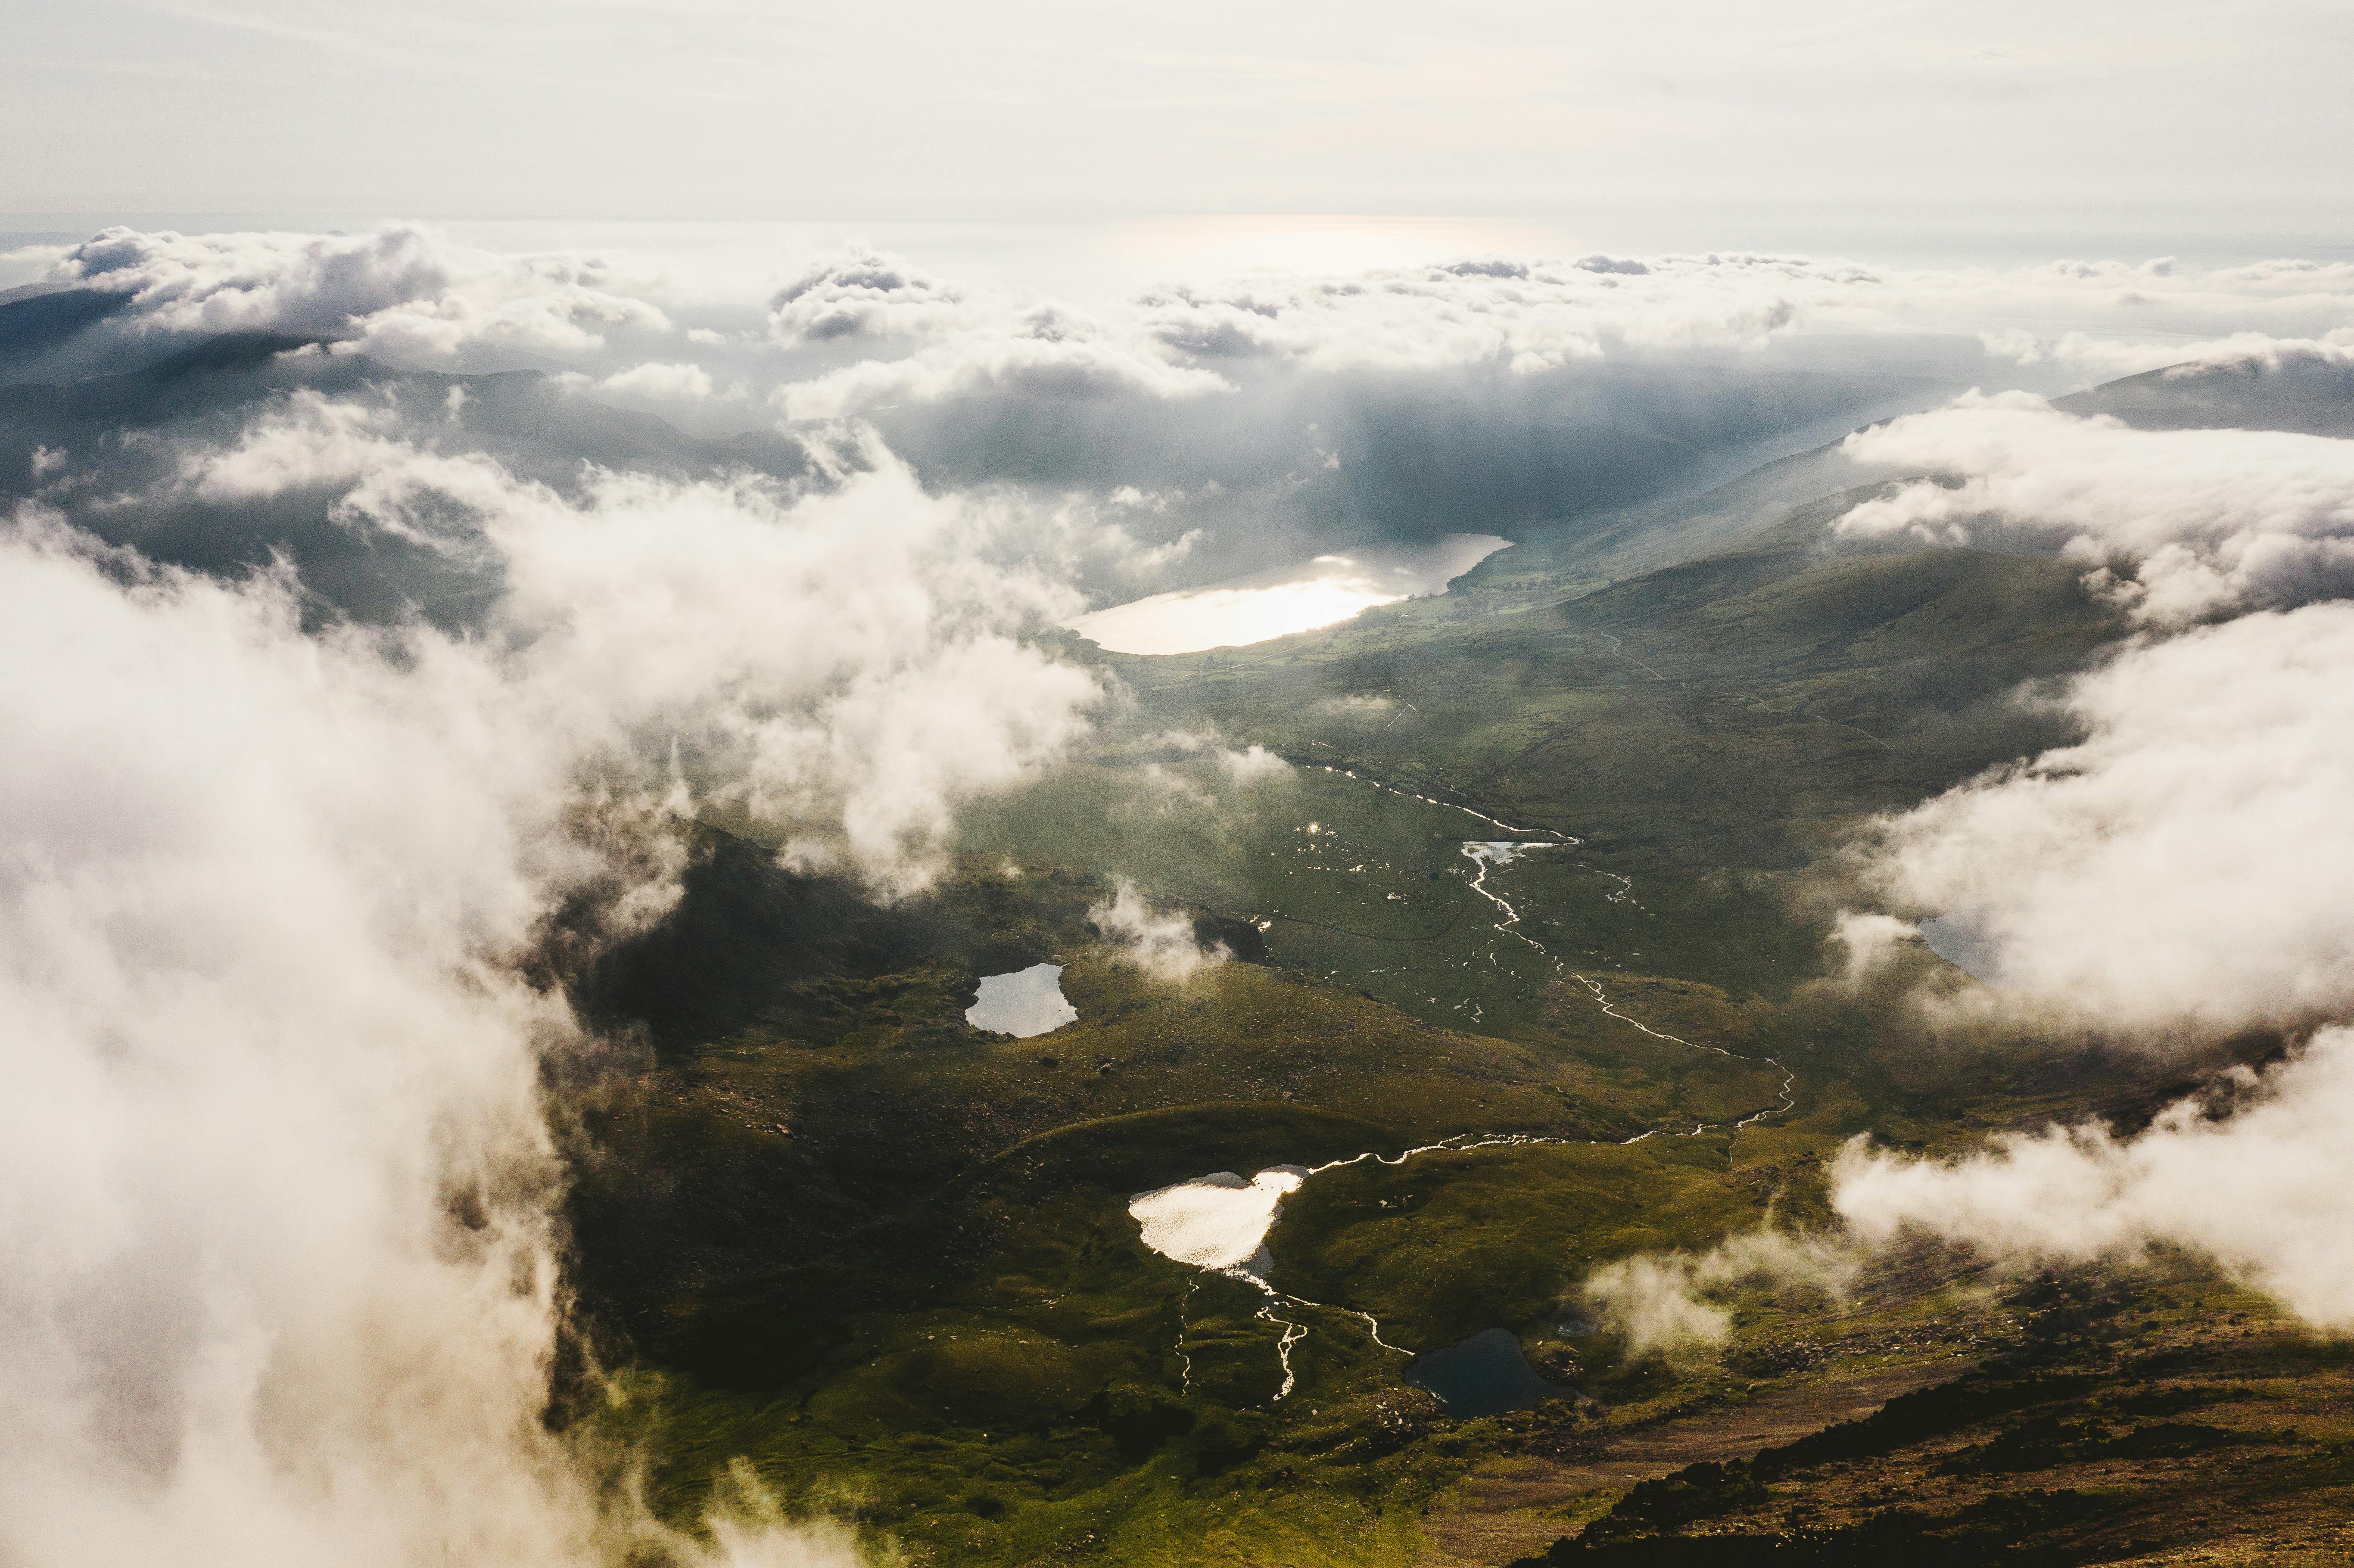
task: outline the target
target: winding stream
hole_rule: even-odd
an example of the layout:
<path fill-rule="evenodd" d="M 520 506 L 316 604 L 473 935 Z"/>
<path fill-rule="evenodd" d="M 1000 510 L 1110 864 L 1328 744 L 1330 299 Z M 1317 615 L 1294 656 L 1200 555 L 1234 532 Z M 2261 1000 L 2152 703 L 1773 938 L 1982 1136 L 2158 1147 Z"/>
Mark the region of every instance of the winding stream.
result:
<path fill-rule="evenodd" d="M 1422 1155 L 1511 1147 L 1594 1145 L 1606 1140 L 1517 1134 L 1461 1134 L 1389 1155 L 1369 1150 L 1314 1166 L 1269 1166 L 1248 1180 L 1226 1171 L 1134 1195 L 1128 1205 L 1147 1246 L 1175 1261 L 1248 1283 L 1263 1296 L 1257 1317 L 1278 1330 L 1277 1349 L 1283 1377 L 1277 1402 L 1297 1387 L 1291 1351 L 1309 1333 L 1308 1326 L 1283 1316 L 1280 1309 L 1335 1311 L 1360 1319 L 1375 1345 L 1403 1356 L 1416 1353 L 1384 1340 L 1378 1320 L 1372 1313 L 1291 1295 L 1271 1283 L 1272 1259 L 1267 1240 L 1285 1200 L 1318 1174 L 1369 1161 L 1394 1168 Z M 1792 1109 L 1795 1104 L 1795 1074 L 1776 1057 L 1749 1057 L 1719 1046 L 1697 1044 L 1659 1030 L 1618 1009 L 1597 980 L 1567 966 L 1519 927 L 1522 918 L 1510 901 L 1487 885 L 1490 874 L 1537 850 L 1573 847 L 1579 840 L 1465 841 L 1460 852 L 1479 868 L 1469 886 L 1501 912 L 1492 929 L 1545 955 L 1556 973 L 1582 985 L 1604 1013 L 1655 1039 L 1739 1061 L 1766 1063 L 1783 1074 L 1776 1102 L 1729 1125 L 1732 1133 Z M 1183 1345 L 1191 1324 L 1182 1303 L 1178 1351 L 1188 1387 L 1192 1365 Z M 1702 1121 L 1689 1132 L 1663 1136 L 1697 1138 L 1722 1126 Z M 1617 1142 L 1626 1147 L 1662 1134 L 1654 1128 Z M 1624 876 L 1615 899 L 1632 898 L 1632 881 Z"/>

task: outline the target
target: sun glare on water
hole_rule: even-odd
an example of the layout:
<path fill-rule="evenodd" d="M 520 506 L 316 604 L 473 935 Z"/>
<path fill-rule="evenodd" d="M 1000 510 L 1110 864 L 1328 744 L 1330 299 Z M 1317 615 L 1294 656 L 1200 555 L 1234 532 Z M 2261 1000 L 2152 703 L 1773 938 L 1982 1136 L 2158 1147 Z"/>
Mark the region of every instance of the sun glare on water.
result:
<path fill-rule="evenodd" d="M 1172 654 L 1248 645 L 1340 623 L 1377 606 L 1436 593 L 1510 542 L 1491 535 L 1448 535 L 1428 544 L 1375 544 L 1317 556 L 1291 567 L 1193 588 L 1169 592 L 1078 617 L 1066 624 L 1109 651 L 1134 654 Z"/>

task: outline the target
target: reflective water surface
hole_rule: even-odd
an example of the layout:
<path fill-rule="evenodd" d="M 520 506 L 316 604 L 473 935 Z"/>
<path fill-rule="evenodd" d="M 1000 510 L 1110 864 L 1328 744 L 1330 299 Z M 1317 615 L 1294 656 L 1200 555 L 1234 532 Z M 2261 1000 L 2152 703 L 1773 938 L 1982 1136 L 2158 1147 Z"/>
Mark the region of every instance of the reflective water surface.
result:
<path fill-rule="evenodd" d="M 1169 592 L 1082 616 L 1070 622 L 1071 628 L 1109 651 L 1137 654 L 1170 654 L 1249 644 L 1334 624 L 1376 606 L 1436 593 L 1510 542 L 1497 535 L 1456 534 L 1426 543 L 1377 543 L 1324 555 L 1296 565 L 1193 588 Z"/>
<path fill-rule="evenodd" d="M 1046 1033 L 1076 1021 L 1078 1014 L 1061 992 L 1059 979 L 1064 966 L 1042 963 L 1025 969 L 981 979 L 978 1001 L 966 1012 L 967 1021 L 979 1029 L 1024 1038 Z"/>

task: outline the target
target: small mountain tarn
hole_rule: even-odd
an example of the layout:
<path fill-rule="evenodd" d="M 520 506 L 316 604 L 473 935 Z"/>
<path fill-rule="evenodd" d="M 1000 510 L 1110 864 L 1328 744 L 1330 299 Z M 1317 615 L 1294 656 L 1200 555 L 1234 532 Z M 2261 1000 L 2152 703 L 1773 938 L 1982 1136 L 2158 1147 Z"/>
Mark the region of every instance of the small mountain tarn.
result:
<path fill-rule="evenodd" d="M 1059 982 L 1065 966 L 1044 962 L 1018 971 L 981 977 L 977 1000 L 963 1015 L 976 1029 L 1022 1038 L 1035 1037 L 1076 1021 L 1078 1013 L 1064 995 Z"/>
<path fill-rule="evenodd" d="M 1544 1379 L 1528 1361 L 1518 1337 L 1506 1328 L 1488 1329 L 1453 1345 L 1419 1355 L 1405 1369 L 1405 1381 L 1437 1396 L 1453 1415 L 1466 1418 L 1498 1414 L 1536 1404 L 1549 1398 L 1575 1397 L 1576 1390 Z"/>

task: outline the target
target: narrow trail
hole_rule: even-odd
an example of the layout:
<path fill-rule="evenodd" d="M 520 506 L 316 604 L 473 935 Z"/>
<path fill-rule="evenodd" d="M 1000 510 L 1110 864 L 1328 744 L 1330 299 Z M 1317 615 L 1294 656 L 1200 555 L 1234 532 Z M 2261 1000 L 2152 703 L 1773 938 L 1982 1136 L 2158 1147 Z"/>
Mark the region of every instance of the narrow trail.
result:
<path fill-rule="evenodd" d="M 1744 699 L 1735 696 L 1729 699 L 1737 702 L 1744 701 L 1754 704 L 1771 715 L 1808 719 L 1850 730 L 1886 750 L 1893 752 L 1896 748 L 1889 742 L 1857 725 L 1819 715 L 1797 711 L 1775 710 L 1763 698 L 1753 696 Z M 1612 655 L 1633 664 L 1659 681 L 1665 682 L 1670 679 L 1640 659 L 1624 652 L 1622 639 L 1611 633 L 1596 630 L 1593 634 L 1609 643 Z"/>
<path fill-rule="evenodd" d="M 1801 709 L 1779 710 L 1772 708 L 1763 698 L 1753 696 L 1745 700 L 1771 715 L 1802 718 L 1851 730 L 1890 752 L 1896 749 L 1891 743 L 1850 722 L 1833 719 L 1822 715 L 1808 713 Z"/>
<path fill-rule="evenodd" d="M 1743 1062 L 1767 1064 L 1782 1074 L 1776 1101 L 1730 1124 L 1699 1122 L 1688 1132 L 1666 1132 L 1654 1128 L 1617 1142 L 1623 1148 L 1657 1137 L 1696 1138 L 1719 1129 L 1733 1134 L 1795 1107 L 1796 1074 L 1773 1056 L 1748 1056 L 1720 1046 L 1696 1043 L 1655 1027 L 1619 1009 L 1596 980 L 1568 966 L 1520 927 L 1522 917 L 1510 900 L 1489 885 L 1490 874 L 1536 850 L 1574 847 L 1580 840 L 1561 834 L 1551 840 L 1467 841 L 1460 851 L 1479 866 L 1469 886 L 1501 913 L 1493 928 L 1546 957 L 1557 973 L 1580 984 L 1606 1015 L 1657 1040 Z M 1284 1380 L 1271 1403 L 1280 1402 L 1298 1387 L 1292 1349 L 1310 1336 L 1308 1326 L 1282 1315 L 1282 1310 L 1336 1312 L 1359 1319 L 1376 1346 L 1397 1355 L 1416 1353 L 1385 1340 L 1374 1314 L 1289 1294 L 1246 1264 L 1213 1270 L 1253 1286 L 1263 1297 L 1255 1317 L 1278 1330 L 1277 1350 Z M 1324 1172 L 1368 1162 L 1397 1168 L 1420 1156 L 1535 1146 L 1596 1146 L 1606 1140 L 1514 1133 L 1488 1135 L 1460 1134 L 1388 1155 L 1371 1150 L 1311 1167 L 1292 1167 L 1301 1184 Z M 1182 1345 L 1191 1323 L 1182 1304 L 1178 1351 L 1182 1365 L 1183 1386 L 1190 1389 L 1192 1363 Z M 1599 873 L 1622 884 L 1609 902 L 1632 902 L 1633 880 L 1613 873 Z M 1393 789 L 1344 769 L 1338 770 L 1378 789 Z M 1391 790 L 1435 805 L 1449 804 L 1394 789 Z M 1454 807 L 1483 821 L 1506 825 L 1463 807 Z M 1187 1304 L 1199 1276 L 1188 1285 Z M 1267 1256 L 1263 1246 L 1253 1263 Z"/>
<path fill-rule="evenodd" d="M 1638 666 L 1652 676 L 1655 680 L 1665 681 L 1670 679 L 1641 660 L 1623 652 L 1623 640 L 1608 632 L 1597 631 L 1594 634 L 1609 642 L 1612 654 Z"/>

